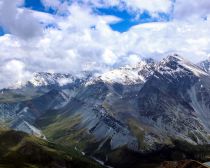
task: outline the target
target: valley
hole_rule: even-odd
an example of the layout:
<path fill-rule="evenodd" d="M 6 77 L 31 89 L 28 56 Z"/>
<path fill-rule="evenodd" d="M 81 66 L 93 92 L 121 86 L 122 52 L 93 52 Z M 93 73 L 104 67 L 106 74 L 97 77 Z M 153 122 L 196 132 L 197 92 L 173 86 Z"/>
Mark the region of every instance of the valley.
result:
<path fill-rule="evenodd" d="M 79 76 L 74 76 L 67 74 L 36 73 L 33 78 L 28 82 L 12 86 L 1 90 L 0 101 L 0 120 L 5 126 L 17 131 L 22 135 L 27 136 L 23 132 L 33 135 L 39 138 L 42 143 L 51 143 L 61 145 L 66 149 L 77 149 L 80 155 L 85 154 L 87 158 L 95 158 L 103 162 L 107 165 L 118 168 L 158 167 L 165 161 L 194 160 L 202 162 L 210 161 L 210 74 L 206 67 L 202 64 L 196 65 L 176 54 L 167 57 L 160 61 L 148 59 L 143 60 L 134 66 L 127 66 L 113 70 L 97 75 L 93 72 L 85 72 Z"/>

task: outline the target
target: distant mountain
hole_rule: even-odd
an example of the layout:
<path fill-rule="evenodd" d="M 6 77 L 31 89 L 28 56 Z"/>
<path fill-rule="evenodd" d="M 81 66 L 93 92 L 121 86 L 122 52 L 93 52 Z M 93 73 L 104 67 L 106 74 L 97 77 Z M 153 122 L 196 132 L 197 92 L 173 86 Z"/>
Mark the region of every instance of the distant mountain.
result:
<path fill-rule="evenodd" d="M 14 129 L 24 131 L 63 145 L 73 146 L 90 156 L 98 158 L 109 164 L 117 166 L 116 162 L 120 163 L 125 151 L 131 154 L 132 158 L 124 159 L 133 161 L 137 154 L 151 154 L 150 160 L 155 152 L 155 157 L 159 155 L 158 151 L 163 151 L 163 159 L 172 158 L 171 155 L 175 155 L 174 150 L 179 152 L 179 158 L 200 158 L 200 156 L 188 154 L 197 150 L 194 145 L 207 146 L 210 142 L 210 75 L 203 68 L 188 61 L 176 54 L 169 56 L 161 61 L 157 62 L 150 59 L 141 61 L 134 66 L 127 66 L 109 71 L 96 76 L 90 73 L 80 76 L 74 76 L 66 74 L 59 74 L 39 73 L 31 80 L 17 89 L 5 89 L 0 96 L 0 120 Z M 180 143 L 190 147 L 185 150 L 180 148 Z M 206 154 L 201 153 L 203 160 L 209 152 L 207 148 Z M 171 154 L 170 157 L 167 152 Z"/>
<path fill-rule="evenodd" d="M 206 59 L 208 60 L 200 61 L 202 62 L 198 63 L 198 67 L 199 66 L 205 71 L 209 73 L 210 71 L 210 59 Z"/>
<path fill-rule="evenodd" d="M 142 61 L 137 64 L 138 65 L 132 66 L 128 66 L 117 69 L 107 72 L 103 74 L 99 77 L 104 83 L 110 83 L 108 84 L 119 83 L 125 85 L 131 85 L 139 83 L 144 83 L 148 75 L 147 73 L 151 72 L 152 68 L 152 64 L 148 64 L 144 61 Z M 144 71 L 146 72 L 143 72 Z"/>
<path fill-rule="evenodd" d="M 47 73 L 41 72 L 43 73 L 34 73 L 34 76 L 29 81 L 21 83 L 15 84 L 12 87 L 3 89 L 1 90 L 0 99 L 0 110 L 1 108 L 0 116 L 0 120 L 6 123 L 10 127 L 14 129 L 26 132 L 40 137 L 44 137 L 40 130 L 36 128 L 33 124 L 36 120 L 39 117 L 43 114 L 49 109 L 55 109 L 60 108 L 66 105 L 74 95 L 77 91 L 77 88 L 84 84 L 85 81 L 90 78 L 92 74 L 89 72 L 84 72 L 77 76 L 73 76 L 69 74 L 51 73 Z"/>
<path fill-rule="evenodd" d="M 39 87 L 51 88 L 53 89 L 57 87 L 57 88 L 69 86 L 69 85 L 77 83 L 81 83 L 85 81 L 91 77 L 93 73 L 85 71 L 83 72 L 82 72 L 78 75 L 65 74 L 59 73 L 51 73 L 41 72 L 35 73 L 31 76 L 33 77 L 27 81 L 21 82 L 19 82 L 15 84 L 9 88 L 7 89 L 21 89 L 25 87 L 34 87 L 41 88 Z"/>
<path fill-rule="evenodd" d="M 149 136 L 150 144 L 155 143 L 169 143 L 171 139 L 181 139 L 192 144 L 202 144 L 209 143 L 209 130 L 210 126 L 208 121 L 210 116 L 208 110 L 210 106 L 209 101 L 210 95 L 209 88 L 210 80 L 209 75 L 197 66 L 176 55 L 167 58 L 160 62 L 156 68 L 153 75 L 146 82 L 138 94 L 138 106 L 141 122 L 151 127 L 153 131 L 152 130 Z"/>

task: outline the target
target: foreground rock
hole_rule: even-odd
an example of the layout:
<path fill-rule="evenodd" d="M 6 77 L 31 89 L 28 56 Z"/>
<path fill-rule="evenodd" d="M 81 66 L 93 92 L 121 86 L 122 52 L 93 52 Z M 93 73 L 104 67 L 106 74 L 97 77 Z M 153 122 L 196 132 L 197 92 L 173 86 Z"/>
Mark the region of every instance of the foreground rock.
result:
<path fill-rule="evenodd" d="M 192 160 L 184 160 L 182 161 L 177 162 L 173 161 L 175 162 L 166 161 L 163 163 L 162 164 L 160 167 L 161 168 L 209 168 L 209 167 L 199 162 Z"/>

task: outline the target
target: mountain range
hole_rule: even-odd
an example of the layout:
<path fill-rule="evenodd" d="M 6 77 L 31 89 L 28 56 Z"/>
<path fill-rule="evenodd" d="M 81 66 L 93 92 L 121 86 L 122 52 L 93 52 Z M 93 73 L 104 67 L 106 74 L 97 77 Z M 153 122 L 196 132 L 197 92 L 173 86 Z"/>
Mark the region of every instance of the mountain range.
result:
<path fill-rule="evenodd" d="M 210 65 L 210 61 L 206 60 L 198 64 L 194 64 L 178 55 L 173 54 L 158 62 L 152 59 L 145 59 L 135 65 L 114 69 L 101 74 L 96 74 L 92 72 L 84 72 L 76 76 L 71 74 L 49 73 L 35 73 L 32 79 L 26 82 L 15 84 L 9 88 L 5 88 L 0 91 L 0 120 L 5 126 L 15 130 L 25 132 L 54 143 L 64 145 L 70 148 L 74 148 L 81 153 L 86 155 L 106 165 L 110 165 L 116 167 L 130 167 L 132 162 L 133 167 L 141 166 L 151 161 L 155 163 L 166 160 L 192 159 L 203 160 L 208 160 L 210 156 Z"/>

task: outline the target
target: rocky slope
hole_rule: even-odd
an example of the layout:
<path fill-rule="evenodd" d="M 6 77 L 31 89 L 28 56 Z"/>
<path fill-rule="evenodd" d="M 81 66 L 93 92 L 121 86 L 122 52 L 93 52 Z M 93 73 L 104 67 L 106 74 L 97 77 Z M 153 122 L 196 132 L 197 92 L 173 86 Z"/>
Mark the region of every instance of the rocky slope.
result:
<path fill-rule="evenodd" d="M 210 71 L 210 59 L 208 59 L 203 61 L 202 61 L 198 63 L 198 66 L 202 68 L 205 72 L 209 73 Z"/>
<path fill-rule="evenodd" d="M 210 143 L 210 77 L 208 73 L 198 66 L 193 64 L 177 55 L 174 54 L 157 63 L 151 60 L 143 61 L 134 66 L 127 66 L 104 73 L 96 77 L 89 75 L 81 77 L 73 77 L 70 75 L 56 75 L 40 73 L 38 78 L 29 82 L 25 85 L 17 89 L 3 90 L 0 106 L 0 119 L 12 128 L 30 133 L 56 142 L 75 147 L 89 155 L 96 156 L 104 161 L 108 162 L 117 156 L 122 155 L 117 152 L 123 149 L 127 149 L 133 152 L 144 153 L 153 152 L 161 150 L 166 146 L 170 148 L 176 146 L 174 142 L 179 141 L 192 145 L 205 145 Z M 64 81 L 65 84 L 61 86 L 60 81 Z M 182 156 L 186 155 L 186 151 L 184 151 Z"/>
<path fill-rule="evenodd" d="M 164 137 L 170 137 L 185 140 L 191 143 L 200 144 L 209 142 L 209 122 L 210 117 L 209 110 L 209 81 L 209 75 L 196 66 L 187 61 L 186 61 L 179 57 L 173 56 L 161 61 L 154 72 L 154 75 L 145 83 L 143 88 L 140 91 L 138 95 L 138 105 L 141 121 L 155 129 L 153 136 L 154 141 L 158 142 L 156 136 L 161 143 L 167 139 Z"/>
<path fill-rule="evenodd" d="M 11 128 L 22 131 L 39 136 L 40 137 L 44 137 L 40 130 L 33 125 L 36 120 L 47 111 L 51 108 L 51 110 L 58 109 L 66 105 L 77 92 L 78 88 L 83 85 L 85 81 L 92 77 L 89 72 L 85 72 L 76 77 L 69 74 L 49 73 L 35 73 L 32 79 L 26 82 L 15 84 L 11 87 L 1 90 L 0 99 L 0 121 L 5 123 Z"/>

